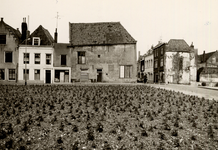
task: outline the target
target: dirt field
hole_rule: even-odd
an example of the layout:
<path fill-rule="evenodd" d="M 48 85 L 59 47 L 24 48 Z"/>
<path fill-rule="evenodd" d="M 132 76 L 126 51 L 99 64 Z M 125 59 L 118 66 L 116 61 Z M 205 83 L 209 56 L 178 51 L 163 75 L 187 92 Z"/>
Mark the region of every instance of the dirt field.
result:
<path fill-rule="evenodd" d="M 184 94 L 179 92 L 176 92 L 144 85 L 30 85 L 26 86 L 20 85 L 0 85 L 0 149 L 75 149 L 115 149 L 119 150 L 130 149 L 182 149 L 186 150 L 191 149 L 218 149 L 218 102 Z"/>

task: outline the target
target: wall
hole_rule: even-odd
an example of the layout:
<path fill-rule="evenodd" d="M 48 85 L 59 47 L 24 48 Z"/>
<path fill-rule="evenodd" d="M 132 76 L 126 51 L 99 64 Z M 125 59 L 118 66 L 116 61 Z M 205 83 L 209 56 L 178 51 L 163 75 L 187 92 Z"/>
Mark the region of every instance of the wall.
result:
<path fill-rule="evenodd" d="M 149 55 L 145 56 L 145 70 L 144 71 L 147 75 L 147 79 L 149 83 L 153 83 L 153 77 L 154 79 L 153 74 L 153 57 L 154 57 L 152 53 L 151 55 Z M 150 61 L 150 63 L 146 63 L 149 61 Z"/>
<path fill-rule="evenodd" d="M 164 62 L 165 60 L 165 79 L 166 83 L 177 83 L 186 84 L 190 84 L 191 78 L 192 80 L 196 79 L 196 65 L 192 65 L 195 63 L 195 60 L 189 61 L 192 59 L 190 58 L 191 54 L 190 53 L 182 52 L 166 52 Z M 192 67 L 190 72 L 190 66 Z"/>
<path fill-rule="evenodd" d="M 53 47 L 49 46 L 27 46 L 27 49 L 24 44 L 19 47 L 19 57 L 18 74 L 18 78 L 19 82 L 24 82 L 23 71 L 24 68 L 25 70 L 25 65 L 23 61 L 23 59 L 25 51 L 28 53 L 29 53 L 29 64 L 26 65 L 29 70 L 29 80 L 26 82 L 35 83 L 45 83 L 45 70 L 51 70 L 51 83 L 53 83 L 54 79 L 53 62 Z M 40 69 L 40 80 L 34 80 L 34 70 L 36 69 Z M 40 53 L 40 64 L 35 64 L 35 53 Z M 51 54 L 51 65 L 47 65 L 46 62 L 46 54 Z"/>
<path fill-rule="evenodd" d="M 1 24 L 0 29 L 0 34 L 6 34 L 6 45 L 2 44 L 0 44 L 0 69 L 5 69 L 5 80 L 0 80 L 0 83 L 4 83 L 10 81 L 8 80 L 9 72 L 8 74 L 8 69 L 15 69 L 17 68 L 18 58 L 18 41 L 15 37 L 14 39 L 14 35 L 13 35 L 7 30 L 3 24 Z M 14 62 L 10 63 L 5 63 L 5 51 L 11 51 L 13 52 L 12 61 Z M 16 80 L 12 81 L 9 82 L 16 82 Z M 15 72 L 17 77 L 17 70 Z"/>
<path fill-rule="evenodd" d="M 68 48 L 69 44 L 59 43 L 55 43 L 54 46 L 54 67 L 59 67 L 63 67 L 63 66 L 61 66 L 61 55 L 66 55 L 67 59 L 66 66 L 64 66 L 65 67 L 70 67 L 71 65 L 71 59 L 70 61 L 71 57 L 70 58 L 71 54 L 71 50 L 72 49 Z"/>
<path fill-rule="evenodd" d="M 72 63 L 71 75 L 72 79 L 80 80 L 81 69 L 88 69 L 89 77 L 89 79 L 97 79 L 97 69 L 102 69 L 102 81 L 105 82 L 136 82 L 137 78 L 136 79 L 137 71 L 136 49 L 136 44 L 125 44 L 120 45 L 116 45 L 98 46 L 90 46 L 76 47 L 72 48 L 71 53 L 71 65 Z M 124 78 L 126 79 L 119 78 L 120 71 L 119 67 L 121 66 L 119 65 L 132 65 L 132 78 Z M 86 60 L 86 64 L 77 64 L 78 61 L 77 54 L 78 51 L 84 51 L 87 53 L 85 54 Z M 113 71 L 109 69 L 109 65 L 113 65 L 114 67 Z M 100 58 L 98 58 L 98 55 L 100 55 Z"/>

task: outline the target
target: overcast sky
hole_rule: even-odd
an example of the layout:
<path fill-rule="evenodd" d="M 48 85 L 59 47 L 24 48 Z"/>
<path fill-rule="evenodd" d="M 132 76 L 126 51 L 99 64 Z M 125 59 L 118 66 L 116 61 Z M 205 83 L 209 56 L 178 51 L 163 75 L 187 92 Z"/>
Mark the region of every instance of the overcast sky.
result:
<path fill-rule="evenodd" d="M 29 18 L 29 29 L 31 33 L 40 25 L 49 30 L 50 34 L 54 37 L 54 32 L 57 25 L 57 11 L 59 15 L 58 24 L 58 42 L 65 43 L 69 43 L 69 22 L 74 23 L 109 22 L 120 22 L 124 27 L 132 36 L 137 42 L 137 51 L 140 51 L 143 55 L 152 45 L 155 46 L 161 38 L 163 42 L 167 42 L 171 39 L 184 39 L 189 46 L 193 42 L 194 46 L 198 49 L 198 54 L 202 54 L 204 50 L 207 52 L 218 50 L 218 8 L 217 10 L 218 0 L 15 0 L 0 0 L 1 7 L 0 12 L 0 17 L 3 17 L 5 22 L 14 28 L 19 28 L 21 32 L 21 24 L 23 20 L 23 17 Z"/>

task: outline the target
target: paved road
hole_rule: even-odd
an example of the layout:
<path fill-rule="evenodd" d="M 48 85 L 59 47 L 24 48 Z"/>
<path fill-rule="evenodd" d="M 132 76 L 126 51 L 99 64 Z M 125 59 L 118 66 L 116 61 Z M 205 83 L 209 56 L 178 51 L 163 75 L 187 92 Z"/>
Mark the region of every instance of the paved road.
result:
<path fill-rule="evenodd" d="M 218 88 L 210 88 L 200 87 L 188 85 L 184 85 L 170 84 L 165 84 L 167 85 L 161 84 L 146 84 L 148 85 L 159 88 L 165 88 L 163 89 L 173 90 L 177 92 L 183 92 L 185 94 L 191 95 L 195 95 L 199 97 L 203 97 L 207 99 L 213 99 L 218 101 Z"/>

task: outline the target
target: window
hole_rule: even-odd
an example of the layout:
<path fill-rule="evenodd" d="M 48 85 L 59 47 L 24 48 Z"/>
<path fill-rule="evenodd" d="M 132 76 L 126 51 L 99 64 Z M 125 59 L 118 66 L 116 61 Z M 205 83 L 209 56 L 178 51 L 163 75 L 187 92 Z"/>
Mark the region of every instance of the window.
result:
<path fill-rule="evenodd" d="M 29 53 L 24 53 L 24 64 L 29 64 Z"/>
<path fill-rule="evenodd" d="M 162 67 L 163 65 L 163 58 L 161 58 L 160 66 Z"/>
<path fill-rule="evenodd" d="M 39 46 L 40 44 L 40 38 L 38 37 L 33 37 L 33 40 L 32 45 L 36 45 Z"/>
<path fill-rule="evenodd" d="M 15 69 L 9 69 L 9 80 L 15 80 Z"/>
<path fill-rule="evenodd" d="M 154 61 L 155 65 L 155 68 L 157 68 L 157 60 Z"/>
<path fill-rule="evenodd" d="M 126 65 L 124 66 L 120 66 L 120 78 L 131 78 L 132 76 L 132 66 L 130 65 Z"/>
<path fill-rule="evenodd" d="M 213 57 L 212 59 L 212 63 L 216 63 L 216 57 Z"/>
<path fill-rule="evenodd" d="M 0 44 L 6 44 L 6 35 L 0 35 Z"/>
<path fill-rule="evenodd" d="M 46 64 L 49 65 L 51 64 L 51 54 L 46 54 Z"/>
<path fill-rule="evenodd" d="M 29 69 L 24 69 L 23 70 L 23 80 L 25 80 L 25 75 L 26 75 L 26 80 L 29 80 Z M 25 70 L 26 70 L 26 74 L 25 74 Z"/>
<path fill-rule="evenodd" d="M 66 55 L 61 55 L 61 65 L 64 65 L 65 67 L 66 63 Z"/>
<path fill-rule="evenodd" d="M 40 64 L 40 54 L 35 54 L 35 64 Z"/>
<path fill-rule="evenodd" d="M 162 47 L 161 49 L 161 55 L 163 55 L 163 51 L 164 51 Z"/>
<path fill-rule="evenodd" d="M 36 69 L 34 71 L 35 76 L 34 74 L 34 79 L 36 80 L 40 80 L 40 70 Z"/>
<path fill-rule="evenodd" d="M 100 58 L 100 55 L 98 55 L 98 58 Z"/>
<path fill-rule="evenodd" d="M 85 64 L 85 52 L 78 52 L 78 64 Z"/>
<path fill-rule="evenodd" d="M 12 63 L 13 59 L 13 52 L 5 52 L 5 62 L 8 63 Z"/>
<path fill-rule="evenodd" d="M 0 69 L 0 80 L 5 80 L 5 70 L 4 69 Z"/>

